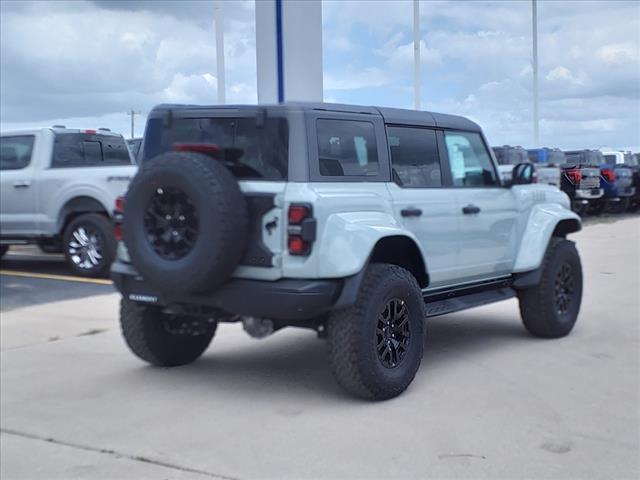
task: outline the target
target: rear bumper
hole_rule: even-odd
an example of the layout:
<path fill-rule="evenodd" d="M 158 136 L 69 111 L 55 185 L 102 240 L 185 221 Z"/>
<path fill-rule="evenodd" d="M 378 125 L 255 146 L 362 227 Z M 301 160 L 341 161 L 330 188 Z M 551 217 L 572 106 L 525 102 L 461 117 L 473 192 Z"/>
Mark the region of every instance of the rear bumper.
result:
<path fill-rule="evenodd" d="M 575 198 L 578 199 L 592 200 L 600 198 L 604 195 L 604 190 L 601 188 L 594 188 L 590 189 L 575 189 Z"/>
<path fill-rule="evenodd" d="M 182 304 L 212 307 L 228 314 L 252 316 L 280 320 L 304 320 L 313 318 L 328 312 L 338 303 L 342 308 L 351 302 L 342 295 L 345 283 L 344 279 L 326 280 L 286 279 L 267 281 L 240 279 L 232 279 L 215 291 L 191 296 L 176 296 L 156 291 L 147 283 L 131 265 L 117 261 L 112 265 L 111 276 L 116 287 L 124 297 L 134 301 L 155 305 L 166 306 L 174 304 Z"/>

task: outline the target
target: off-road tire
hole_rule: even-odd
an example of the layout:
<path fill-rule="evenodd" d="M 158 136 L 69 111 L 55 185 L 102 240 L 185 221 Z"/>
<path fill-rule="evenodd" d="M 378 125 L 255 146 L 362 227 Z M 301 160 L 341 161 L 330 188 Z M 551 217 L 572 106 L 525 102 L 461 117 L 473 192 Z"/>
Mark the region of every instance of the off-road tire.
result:
<path fill-rule="evenodd" d="M 96 213 L 88 213 L 77 216 L 69 222 L 64 231 L 63 236 L 63 250 L 68 264 L 75 274 L 84 277 L 106 277 L 109 273 L 110 267 L 115 258 L 117 245 L 113 233 L 113 226 L 109 218 L 104 215 Z M 102 259 L 94 266 L 90 268 L 82 268 L 75 264 L 69 249 L 69 244 L 71 240 L 73 232 L 80 227 L 91 228 L 96 234 L 101 244 L 101 249 Z"/>
<path fill-rule="evenodd" d="M 7 245 L 0 245 L 0 259 L 3 258 L 8 251 L 9 250 L 9 246 Z"/>
<path fill-rule="evenodd" d="M 613 203 L 615 204 L 610 205 L 608 209 L 608 213 L 615 214 L 619 214 L 624 212 L 628 210 L 630 203 L 630 199 L 627 197 L 621 197 L 618 202 Z"/>
<path fill-rule="evenodd" d="M 218 324 L 214 322 L 207 323 L 206 327 L 198 335 L 189 330 L 179 334 L 171 332 L 166 325 L 166 321 L 170 318 L 157 307 L 140 304 L 123 298 L 121 302 L 120 319 L 122 334 L 130 350 L 141 359 L 153 365 L 167 367 L 178 366 L 192 363 L 202 355 L 209 345 L 215 333 Z M 183 321 L 187 323 L 194 319 L 187 317 L 175 318 L 171 320 L 178 325 Z"/>
<path fill-rule="evenodd" d="M 596 202 L 591 202 L 588 206 L 586 210 L 590 215 L 600 215 L 604 213 L 608 208 L 607 202 L 603 201 L 598 201 Z"/>
<path fill-rule="evenodd" d="M 222 163 L 205 155 L 188 152 L 170 152 L 161 155 L 144 164 L 132 181 L 126 196 L 123 223 L 124 241 L 133 264 L 148 283 L 160 292 L 190 294 L 213 290 L 227 280 L 242 258 L 248 238 L 248 212 L 246 202 L 235 177 Z M 183 193 L 190 203 L 188 207 L 193 209 L 196 226 L 194 238 L 190 238 L 190 245 L 178 259 L 164 258 L 150 243 L 145 219 L 155 194 L 172 188 Z"/>
<path fill-rule="evenodd" d="M 347 392 L 364 399 L 383 400 L 395 397 L 402 393 L 412 381 L 419 367 L 423 355 L 424 337 L 425 307 L 420 287 L 411 273 L 399 266 L 388 264 L 371 264 L 367 269 L 355 303 L 352 307 L 333 313 L 329 318 L 327 325 L 327 339 L 331 369 L 338 382 Z M 403 359 L 393 368 L 384 367 L 376 349 L 378 317 L 391 299 L 400 299 L 408 308 L 410 334 L 408 348 Z"/>
<path fill-rule="evenodd" d="M 552 237 L 543 260 L 541 282 L 536 286 L 518 291 L 518 294 L 521 316 L 525 328 L 534 336 L 545 338 L 556 338 L 563 337 L 570 333 L 574 326 L 579 312 L 583 288 L 582 281 L 582 274 L 580 258 L 573 242 L 562 238 Z M 573 288 L 568 305 L 563 314 L 559 311 L 556 301 L 559 278 L 563 265 L 568 265 L 573 276 Z"/>

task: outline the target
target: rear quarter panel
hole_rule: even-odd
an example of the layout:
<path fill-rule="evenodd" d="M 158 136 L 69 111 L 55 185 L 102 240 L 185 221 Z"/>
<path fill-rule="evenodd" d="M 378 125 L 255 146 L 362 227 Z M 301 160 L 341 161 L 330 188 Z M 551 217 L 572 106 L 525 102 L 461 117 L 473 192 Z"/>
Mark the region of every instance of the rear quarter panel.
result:
<path fill-rule="evenodd" d="M 363 182 L 355 183 L 335 182 L 318 182 L 316 183 L 289 183 L 286 194 L 286 203 L 297 202 L 308 202 L 313 205 L 315 217 L 318 223 L 317 237 L 310 257 L 298 257 L 289 255 L 285 250 L 283 256 L 283 276 L 290 278 L 341 278 L 356 274 L 364 267 L 376 242 L 386 236 L 402 235 L 411 238 L 421 248 L 418 242 L 410 232 L 406 231 L 394 216 L 390 195 L 384 182 Z"/>
<path fill-rule="evenodd" d="M 64 220 L 60 218 L 61 209 L 69 201 L 78 197 L 89 197 L 99 202 L 103 207 L 105 211 L 111 214 L 116 197 L 125 194 L 131 180 L 137 171 L 137 167 L 133 165 L 123 166 L 85 167 L 53 168 L 49 167 L 39 172 L 38 181 L 39 203 L 39 209 L 43 214 L 43 230 L 48 234 L 58 234 Z"/>

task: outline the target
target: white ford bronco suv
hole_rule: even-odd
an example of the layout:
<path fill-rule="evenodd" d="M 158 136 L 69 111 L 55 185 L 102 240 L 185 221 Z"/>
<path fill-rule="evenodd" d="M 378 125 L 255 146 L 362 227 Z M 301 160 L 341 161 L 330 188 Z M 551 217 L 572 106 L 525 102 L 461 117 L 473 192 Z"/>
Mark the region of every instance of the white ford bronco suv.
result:
<path fill-rule="evenodd" d="M 69 129 L 61 126 L 2 133 L 0 137 L 0 254 L 4 256 L 10 245 L 36 243 L 47 253 L 64 252 L 69 264 L 75 273 L 84 276 L 106 276 L 115 255 L 116 243 L 113 236 L 110 215 L 115 199 L 124 192 L 137 170 L 122 135 L 113 133 L 106 129 L 90 130 Z"/>
<path fill-rule="evenodd" d="M 154 365 L 175 366 L 194 362 L 208 346 L 219 322 L 241 322 L 250 336 L 263 337 L 286 326 L 307 327 L 327 339 L 330 365 L 337 380 L 350 394 L 378 401 L 397 396 L 409 386 L 422 359 L 426 318 L 518 296 L 524 327 L 535 336 L 553 338 L 568 335 L 577 319 L 582 295 L 581 259 L 567 234 L 581 230 L 580 218 L 570 210 L 568 197 L 553 186 L 531 184 L 533 165 L 516 165 L 511 186 L 502 184 L 481 127 L 465 118 L 435 113 L 347 105 L 294 103 L 263 107 L 235 106 L 215 107 L 160 105 L 149 114 L 140 157 L 140 168 L 115 216 L 124 238 L 111 274 L 122 296 L 120 325 L 129 348 L 140 358 Z"/>

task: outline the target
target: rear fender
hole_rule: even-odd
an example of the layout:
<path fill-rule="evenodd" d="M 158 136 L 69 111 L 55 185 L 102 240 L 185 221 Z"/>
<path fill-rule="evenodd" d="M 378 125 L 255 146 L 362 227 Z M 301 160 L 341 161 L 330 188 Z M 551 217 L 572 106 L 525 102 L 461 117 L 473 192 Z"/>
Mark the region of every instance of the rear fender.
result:
<path fill-rule="evenodd" d="M 318 267 L 319 278 L 342 278 L 357 274 L 365 267 L 376 245 L 381 239 L 389 237 L 404 237 L 411 241 L 416 247 L 424 261 L 424 253 L 416 237 L 400 225 L 391 214 L 381 212 L 349 212 L 332 214 L 328 217 L 321 237 L 317 243 L 319 247 L 318 253 L 320 261 Z"/>
<path fill-rule="evenodd" d="M 581 230 L 581 221 L 579 216 L 561 205 L 548 203 L 550 204 L 538 204 L 533 207 L 528 220 L 514 267 L 514 273 L 526 272 L 537 269 L 541 264 L 549 242 L 552 236 L 563 236 Z"/>

